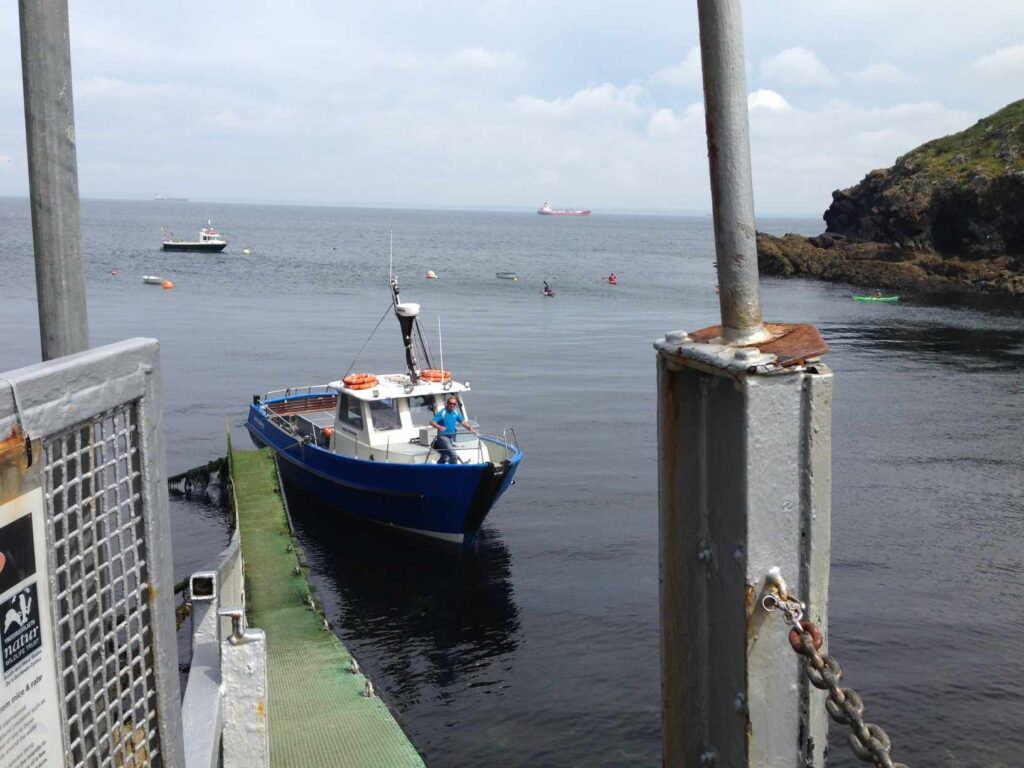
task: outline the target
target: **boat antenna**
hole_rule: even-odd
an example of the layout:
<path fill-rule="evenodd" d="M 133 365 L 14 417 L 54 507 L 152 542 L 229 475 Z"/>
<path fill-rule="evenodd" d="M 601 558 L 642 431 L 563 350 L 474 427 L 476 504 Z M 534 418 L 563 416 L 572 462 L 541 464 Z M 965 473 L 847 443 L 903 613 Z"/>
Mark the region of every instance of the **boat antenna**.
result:
<path fill-rule="evenodd" d="M 443 344 L 441 330 L 441 319 L 438 315 L 438 338 L 441 376 L 441 381 L 444 382 L 444 375 L 443 352 Z"/>
<path fill-rule="evenodd" d="M 389 233 L 390 237 L 389 260 L 389 284 L 392 279 L 393 273 L 393 230 L 390 230 Z"/>

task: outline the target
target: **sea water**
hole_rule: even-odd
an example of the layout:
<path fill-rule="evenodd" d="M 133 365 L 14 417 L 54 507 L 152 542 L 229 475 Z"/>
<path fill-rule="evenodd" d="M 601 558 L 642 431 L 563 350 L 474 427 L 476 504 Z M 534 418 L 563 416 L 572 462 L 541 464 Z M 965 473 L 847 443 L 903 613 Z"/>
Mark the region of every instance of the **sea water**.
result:
<path fill-rule="evenodd" d="M 83 201 L 82 224 L 91 339 L 94 346 L 138 335 L 160 339 L 168 468 L 171 475 L 224 454 L 225 417 L 239 430 L 253 393 L 338 379 L 347 371 L 401 371 L 405 363 L 387 285 L 390 233 L 404 300 L 421 303 L 423 328 L 435 351 L 443 340 L 444 366 L 473 386 L 466 403 L 486 433 L 513 426 L 526 454 L 515 484 L 488 517 L 477 552 L 464 553 L 353 526 L 298 498 L 293 509 L 321 597 L 337 630 L 431 766 L 611 766 L 660 764 L 655 339 L 667 331 L 696 329 L 719 322 L 711 217 L 613 216 L 554 218 L 523 212 L 403 211 L 158 202 Z M 1024 339 L 1021 308 L 910 300 L 888 305 L 852 302 L 850 286 L 765 278 L 761 296 L 766 320 L 815 323 L 832 348 L 825 360 L 835 373 L 830 649 L 867 705 L 867 717 L 890 732 L 896 757 L 917 766 L 1021 764 L 1024 678 L 1024 443 L 1021 439 Z M 0 198 L 0 371 L 36 362 L 39 352 L 28 201 Z M 176 579 L 206 564 L 227 541 L 224 519 L 210 506 L 173 501 Z M 160 225 L 185 237 L 208 218 L 231 242 L 221 255 L 161 252 Z M 759 228 L 773 233 L 821 231 L 820 220 L 760 220 Z M 840 726 L 831 726 L 831 766 L 856 766 Z M 173 280 L 173 291 L 141 283 L 143 273 Z M 515 271 L 517 282 L 495 279 L 498 271 Z M 557 296 L 540 295 L 545 279 Z"/>

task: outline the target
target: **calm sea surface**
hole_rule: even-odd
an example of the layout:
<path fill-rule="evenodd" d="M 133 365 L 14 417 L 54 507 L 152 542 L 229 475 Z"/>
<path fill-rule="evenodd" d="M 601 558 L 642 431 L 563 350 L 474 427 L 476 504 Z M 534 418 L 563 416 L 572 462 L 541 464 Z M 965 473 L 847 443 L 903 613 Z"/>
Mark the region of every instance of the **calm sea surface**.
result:
<path fill-rule="evenodd" d="M 477 553 L 467 554 L 412 543 L 325 519 L 313 505 L 298 503 L 295 510 L 318 586 L 334 624 L 432 766 L 611 766 L 660 764 L 655 361 L 652 340 L 670 330 L 701 328 L 718 322 L 711 219 L 596 215 L 588 219 L 551 219 L 531 213 L 475 213 L 88 201 L 81 206 L 92 340 L 97 345 L 136 335 L 160 339 L 169 472 L 178 472 L 224 454 L 224 416 L 240 425 L 252 393 L 337 379 L 388 308 L 388 231 L 405 300 L 421 302 L 426 333 L 435 341 L 440 316 L 446 366 L 474 384 L 468 405 L 487 431 L 514 425 L 526 454 L 515 485 L 491 513 Z M 875 721 L 893 736 L 896 757 L 914 766 L 1024 765 L 1024 440 L 1024 312 L 1019 308 L 910 302 L 882 306 L 852 302 L 849 287 L 799 281 L 763 280 L 765 319 L 815 323 L 833 348 L 826 360 L 835 372 L 833 535 L 830 646 Z M 0 371 L 36 362 L 39 352 L 28 201 L 0 198 Z M 177 575 L 200 567 L 227 541 L 223 518 L 209 507 L 173 502 Z M 165 254 L 159 250 L 159 227 L 166 224 L 182 236 L 196 234 L 207 213 L 231 242 L 223 255 Z M 387 372 L 404 367 L 397 325 L 389 316 L 367 346 L 356 367 Z M 821 231 L 816 220 L 764 220 L 758 227 L 772 233 Z M 831 765 L 858 766 L 833 726 Z M 172 292 L 141 283 L 142 274 L 158 274 L 175 282 Z M 495 280 L 495 271 L 518 271 L 520 282 Z M 542 279 L 553 285 L 555 299 L 540 296 Z M 614 288 L 600 279 L 613 270 L 621 280 Z"/>

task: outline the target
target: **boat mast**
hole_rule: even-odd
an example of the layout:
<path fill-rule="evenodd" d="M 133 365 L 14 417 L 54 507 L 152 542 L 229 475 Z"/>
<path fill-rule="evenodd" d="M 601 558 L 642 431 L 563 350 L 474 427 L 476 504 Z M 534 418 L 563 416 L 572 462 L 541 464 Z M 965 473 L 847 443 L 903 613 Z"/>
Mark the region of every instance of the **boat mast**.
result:
<path fill-rule="evenodd" d="M 428 348 L 418 321 L 419 305 L 414 303 L 405 303 L 401 302 L 397 275 L 390 275 L 389 283 L 393 293 L 393 302 L 395 314 L 399 322 L 406 353 L 406 359 L 410 377 L 413 383 L 419 380 L 419 368 L 417 360 L 413 335 L 414 328 L 418 337 L 428 368 L 432 367 Z"/>

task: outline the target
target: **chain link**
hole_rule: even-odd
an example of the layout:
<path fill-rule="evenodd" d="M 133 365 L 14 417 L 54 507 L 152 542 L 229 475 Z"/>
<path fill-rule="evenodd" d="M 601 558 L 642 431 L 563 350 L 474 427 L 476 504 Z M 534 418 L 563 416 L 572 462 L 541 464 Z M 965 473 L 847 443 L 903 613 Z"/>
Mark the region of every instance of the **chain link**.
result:
<path fill-rule="evenodd" d="M 853 754 L 860 760 L 880 768 L 909 768 L 905 764 L 893 762 L 890 755 L 891 741 L 886 732 L 879 726 L 863 721 L 864 705 L 860 696 L 852 688 L 839 686 L 843 672 L 837 660 L 828 654 L 821 654 L 819 650 L 823 643 L 821 631 L 814 622 L 803 619 L 805 605 L 797 598 L 789 594 L 782 579 L 776 576 L 767 582 L 768 591 L 761 603 L 767 611 L 780 610 L 786 623 L 792 625 L 789 635 L 789 641 L 795 652 L 805 658 L 804 671 L 810 683 L 819 689 L 828 691 L 826 709 L 834 721 L 851 729 L 848 738 Z"/>

